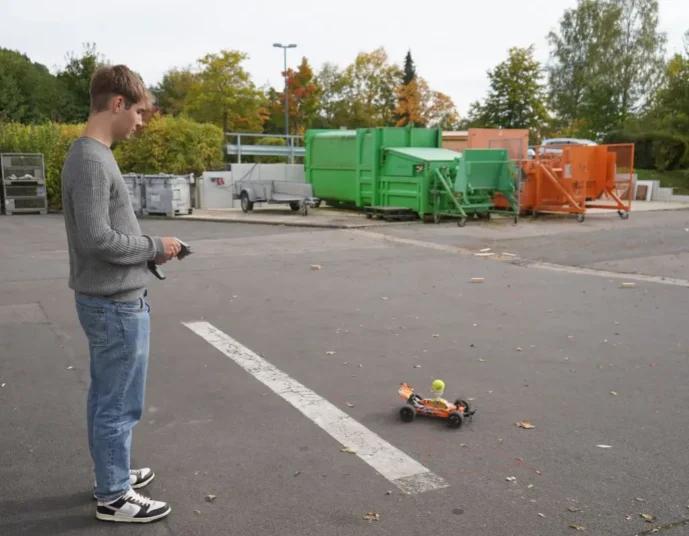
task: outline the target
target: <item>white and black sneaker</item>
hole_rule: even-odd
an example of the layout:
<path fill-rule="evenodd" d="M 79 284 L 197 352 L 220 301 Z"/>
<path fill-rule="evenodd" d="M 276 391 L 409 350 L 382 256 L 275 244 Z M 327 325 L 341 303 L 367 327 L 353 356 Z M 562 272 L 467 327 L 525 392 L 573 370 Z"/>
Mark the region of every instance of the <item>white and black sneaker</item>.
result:
<path fill-rule="evenodd" d="M 130 487 L 133 489 L 139 489 L 144 487 L 150 483 L 155 477 L 155 473 L 149 468 L 141 468 L 143 469 L 130 470 Z M 98 499 L 95 494 L 95 489 L 96 485 L 94 482 L 94 499 Z"/>
<path fill-rule="evenodd" d="M 104 502 L 98 501 L 96 516 L 99 520 L 115 522 L 142 523 L 149 523 L 166 517 L 172 510 L 166 503 L 152 500 L 139 494 L 133 490 L 129 490 L 125 495 L 111 502 Z"/>

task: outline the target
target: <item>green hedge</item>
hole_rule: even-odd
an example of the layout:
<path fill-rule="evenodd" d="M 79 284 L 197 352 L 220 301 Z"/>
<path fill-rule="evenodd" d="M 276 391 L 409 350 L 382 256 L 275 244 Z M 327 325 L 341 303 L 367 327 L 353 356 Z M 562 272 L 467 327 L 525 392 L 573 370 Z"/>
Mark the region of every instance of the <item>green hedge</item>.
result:
<path fill-rule="evenodd" d="M 171 173 L 182 174 L 193 173 L 197 175 L 208 169 L 220 169 L 223 165 L 223 130 L 213 125 L 196 123 L 186 119 L 155 116 L 148 123 L 142 132 L 128 141 L 120 143 L 114 148 L 114 154 L 123 173 Z M 28 125 L 0 122 L 0 153 L 17 152 L 44 154 L 47 188 L 50 207 L 61 209 L 61 172 L 67 152 L 72 142 L 81 135 L 84 125 L 50 123 L 38 125 Z"/>
<path fill-rule="evenodd" d="M 660 171 L 672 170 L 685 168 L 689 166 L 689 138 L 664 132 L 656 132 L 634 133 L 622 131 L 611 132 L 605 139 L 603 143 L 635 143 L 635 169 L 654 169 Z"/>

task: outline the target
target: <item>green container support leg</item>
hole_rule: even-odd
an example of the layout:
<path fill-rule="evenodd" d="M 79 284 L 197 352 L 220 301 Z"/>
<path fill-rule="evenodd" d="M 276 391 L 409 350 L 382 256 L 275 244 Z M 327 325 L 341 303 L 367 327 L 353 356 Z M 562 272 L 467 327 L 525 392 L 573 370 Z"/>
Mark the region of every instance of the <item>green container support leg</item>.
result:
<path fill-rule="evenodd" d="M 461 217 L 467 219 L 467 214 L 463 209 L 461 205 L 454 195 L 454 191 L 450 187 L 445 178 L 440 171 L 441 170 L 436 169 L 435 172 L 443 187 L 445 191 L 455 206 Z M 436 212 L 439 210 L 436 202 Z"/>

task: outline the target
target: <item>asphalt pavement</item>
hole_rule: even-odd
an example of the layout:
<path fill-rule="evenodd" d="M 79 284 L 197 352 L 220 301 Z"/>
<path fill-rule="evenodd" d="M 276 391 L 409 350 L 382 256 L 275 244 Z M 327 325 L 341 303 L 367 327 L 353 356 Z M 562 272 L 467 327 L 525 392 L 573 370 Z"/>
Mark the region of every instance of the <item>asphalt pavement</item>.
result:
<path fill-rule="evenodd" d="M 626 222 L 606 215 L 580 224 L 561 218 L 526 220 L 516 226 L 502 222 L 470 222 L 462 230 L 453 224 L 381 225 L 362 232 L 203 222 L 142 220 L 145 232 L 181 237 L 196 251 L 184 261 L 165 264 L 166 282 L 151 280 L 152 340 L 145 415 L 134 431 L 133 466 L 151 466 L 157 475 L 145 494 L 171 503 L 172 515 L 150 526 L 118 526 L 97 521 L 91 492 L 93 478 L 85 434 L 88 354 L 66 279 L 68 271 L 64 227 L 60 215 L 0 217 L 0 535 L 150 534 L 155 535 L 403 535 L 548 536 L 573 533 L 613 536 L 631 536 L 662 528 L 669 535 L 689 533 L 686 448 L 689 426 L 689 334 L 686 330 L 687 287 L 639 280 L 633 288 L 621 288 L 625 278 L 552 271 L 472 255 L 482 249 L 568 266 L 680 278 L 689 249 L 689 211 L 633 214 Z M 184 324 L 205 321 L 243 346 L 445 481 L 448 487 L 408 494 L 327 432 L 328 421 L 310 417 L 260 380 L 258 372 L 246 369 Z M 434 378 L 445 380 L 446 398 L 467 397 L 477 408 L 476 418 L 454 431 L 438 420 L 399 421 L 397 388 L 405 381 L 426 395 Z M 533 429 L 515 426 L 526 420 Z"/>

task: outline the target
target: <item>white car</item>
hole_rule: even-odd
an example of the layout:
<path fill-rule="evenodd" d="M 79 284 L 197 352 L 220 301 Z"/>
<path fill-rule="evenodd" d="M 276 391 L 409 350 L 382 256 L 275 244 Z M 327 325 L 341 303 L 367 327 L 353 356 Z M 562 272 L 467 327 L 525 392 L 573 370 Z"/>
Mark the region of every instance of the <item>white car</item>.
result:
<path fill-rule="evenodd" d="M 567 145 L 585 145 L 592 146 L 599 145 L 595 142 L 587 139 L 567 138 L 554 138 L 543 140 L 539 152 L 540 155 L 547 154 L 558 154 L 562 152 L 562 146 Z"/>

